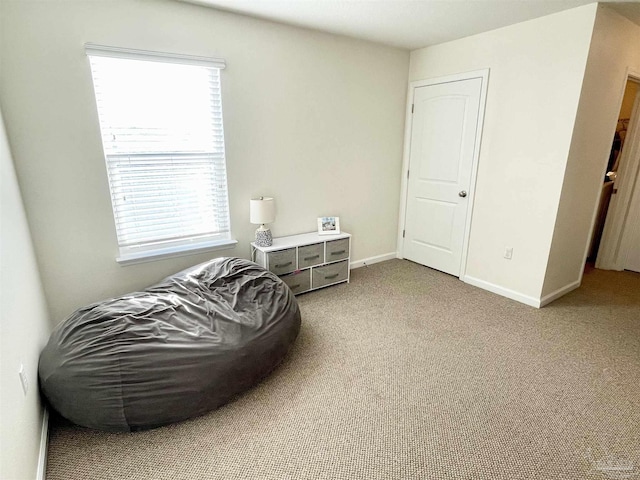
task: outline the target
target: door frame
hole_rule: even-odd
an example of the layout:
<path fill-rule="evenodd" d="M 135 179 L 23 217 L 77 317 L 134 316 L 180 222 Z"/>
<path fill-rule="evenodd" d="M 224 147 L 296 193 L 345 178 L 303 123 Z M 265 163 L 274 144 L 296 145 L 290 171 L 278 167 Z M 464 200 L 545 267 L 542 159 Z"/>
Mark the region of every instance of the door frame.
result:
<path fill-rule="evenodd" d="M 406 112 L 400 199 L 396 257 L 403 259 L 404 243 L 404 232 L 406 224 L 406 216 L 408 196 L 408 185 L 409 163 L 411 151 L 411 137 L 413 122 L 413 114 L 412 110 L 416 88 L 439 84 L 481 78 L 480 98 L 474 148 L 470 184 L 467 199 L 468 203 L 461 257 L 461 264 L 458 278 L 463 278 L 466 270 L 472 216 L 475 199 L 476 183 L 485 113 L 489 74 L 490 68 L 478 70 L 414 81 L 410 82 L 408 90 Z"/>
<path fill-rule="evenodd" d="M 636 179 L 640 177 L 640 102 L 634 104 L 631 116 L 628 135 L 621 153 L 619 173 L 622 181 L 613 184 L 618 191 L 607 213 L 601 242 L 596 259 L 596 268 L 620 271 L 624 269 L 624 256 L 625 252 L 621 250 L 623 236 L 631 200 L 635 188 L 640 188 Z M 621 107 L 627 82 L 631 80 L 640 86 L 640 73 L 628 68 L 621 87 L 618 104 L 618 113 Z M 593 220 L 597 214 L 597 205 Z M 606 161 L 603 167 L 606 171 Z"/>

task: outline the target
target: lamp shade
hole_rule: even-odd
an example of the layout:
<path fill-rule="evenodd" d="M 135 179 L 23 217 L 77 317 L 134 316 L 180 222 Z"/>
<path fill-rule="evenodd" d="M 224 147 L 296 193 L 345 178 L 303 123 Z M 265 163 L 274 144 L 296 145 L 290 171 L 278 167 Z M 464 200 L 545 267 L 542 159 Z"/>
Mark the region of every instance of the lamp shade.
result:
<path fill-rule="evenodd" d="M 250 223 L 255 224 L 268 224 L 274 222 L 275 218 L 275 202 L 273 197 L 262 197 L 250 200 Z"/>

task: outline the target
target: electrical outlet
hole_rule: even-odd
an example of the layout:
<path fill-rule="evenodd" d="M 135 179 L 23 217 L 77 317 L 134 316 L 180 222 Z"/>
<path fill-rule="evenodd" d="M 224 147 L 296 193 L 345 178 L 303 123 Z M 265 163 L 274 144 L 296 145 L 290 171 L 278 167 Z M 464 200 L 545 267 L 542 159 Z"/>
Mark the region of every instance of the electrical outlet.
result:
<path fill-rule="evenodd" d="M 27 395 L 29 387 L 29 383 L 25 369 L 23 364 L 21 362 L 19 370 L 19 375 L 24 394 Z"/>
<path fill-rule="evenodd" d="M 512 259 L 513 253 L 513 248 L 509 247 L 507 247 L 506 249 L 505 247 L 504 258 L 507 259 Z"/>

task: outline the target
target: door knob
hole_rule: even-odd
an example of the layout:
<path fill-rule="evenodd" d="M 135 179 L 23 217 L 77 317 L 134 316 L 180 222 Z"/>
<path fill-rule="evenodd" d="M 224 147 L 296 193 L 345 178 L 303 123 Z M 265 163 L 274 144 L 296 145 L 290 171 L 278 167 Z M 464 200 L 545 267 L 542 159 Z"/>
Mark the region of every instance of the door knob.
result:
<path fill-rule="evenodd" d="M 464 198 L 465 197 L 467 196 L 467 192 L 463 190 L 459 192 L 459 196 Z"/>

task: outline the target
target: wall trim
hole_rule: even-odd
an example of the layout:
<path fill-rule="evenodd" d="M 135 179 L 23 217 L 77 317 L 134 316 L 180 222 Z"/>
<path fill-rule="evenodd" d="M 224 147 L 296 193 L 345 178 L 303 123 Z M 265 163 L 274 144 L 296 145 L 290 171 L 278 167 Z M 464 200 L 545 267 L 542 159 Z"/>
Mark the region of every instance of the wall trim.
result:
<path fill-rule="evenodd" d="M 36 480 L 45 480 L 46 476 L 46 469 L 48 448 L 49 432 L 49 411 L 45 406 L 43 409 L 43 416 L 41 433 L 40 446 L 36 476 Z"/>
<path fill-rule="evenodd" d="M 396 252 L 386 253 L 388 254 L 379 255 L 375 256 L 352 262 L 350 264 L 350 268 L 354 269 L 381 262 L 398 258 Z"/>
<path fill-rule="evenodd" d="M 502 296 L 536 308 L 541 308 L 541 300 L 501 286 L 467 275 L 464 275 L 461 280 L 469 284 Z"/>
<path fill-rule="evenodd" d="M 540 307 L 547 305 L 557 299 L 573 290 L 577 289 L 581 284 L 581 280 L 577 280 L 570 283 L 560 288 L 549 294 L 542 297 L 540 301 Z"/>

